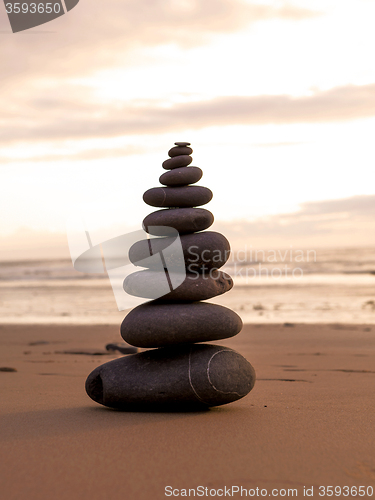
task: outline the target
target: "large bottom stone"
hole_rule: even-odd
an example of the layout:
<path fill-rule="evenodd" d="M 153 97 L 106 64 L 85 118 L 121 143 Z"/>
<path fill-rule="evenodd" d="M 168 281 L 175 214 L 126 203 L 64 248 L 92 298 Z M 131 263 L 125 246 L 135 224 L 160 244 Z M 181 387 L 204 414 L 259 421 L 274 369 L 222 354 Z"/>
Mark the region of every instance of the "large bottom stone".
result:
<path fill-rule="evenodd" d="M 179 347 L 170 347 L 151 350 L 113 360 L 98 367 L 88 376 L 86 383 L 86 393 L 95 401 L 105 406 L 127 410 L 150 410 L 154 411 L 188 409 L 200 409 L 226 404 L 242 398 L 250 392 L 254 385 L 256 376 L 252 365 L 238 353 L 226 347 L 206 344 L 192 344 Z"/>
<path fill-rule="evenodd" d="M 134 308 L 124 319 L 121 326 L 121 335 L 126 342 L 137 347 L 151 348 L 188 343 L 212 341 L 232 337 L 239 333 L 242 328 L 242 321 L 238 314 L 227 308 L 219 305 L 201 302 L 183 303 L 161 303 L 157 301 L 152 301 Z"/>

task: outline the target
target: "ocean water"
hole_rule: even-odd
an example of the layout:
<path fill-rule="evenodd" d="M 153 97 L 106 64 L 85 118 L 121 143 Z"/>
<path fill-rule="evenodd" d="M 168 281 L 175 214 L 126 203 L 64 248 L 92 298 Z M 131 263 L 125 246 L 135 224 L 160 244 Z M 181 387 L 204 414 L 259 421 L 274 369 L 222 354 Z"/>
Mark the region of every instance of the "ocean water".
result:
<path fill-rule="evenodd" d="M 375 252 L 368 248 L 332 249 L 310 251 L 278 250 L 258 250 L 234 252 L 223 269 L 233 277 L 235 285 L 231 291 L 208 301 L 230 307 L 240 315 L 245 323 L 342 323 L 375 324 Z M 66 324 L 120 324 L 127 311 L 118 311 L 110 281 L 105 274 L 86 274 L 78 272 L 74 269 L 70 260 L 52 260 L 48 261 L 32 261 L 0 262 L 0 323 L 38 324 L 43 323 Z"/>

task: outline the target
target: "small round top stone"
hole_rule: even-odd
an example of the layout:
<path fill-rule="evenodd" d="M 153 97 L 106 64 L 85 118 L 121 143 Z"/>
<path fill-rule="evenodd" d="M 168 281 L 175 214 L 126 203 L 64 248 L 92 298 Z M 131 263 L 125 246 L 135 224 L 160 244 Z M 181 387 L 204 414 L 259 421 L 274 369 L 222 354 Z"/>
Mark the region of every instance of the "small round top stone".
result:
<path fill-rule="evenodd" d="M 175 142 L 174 144 L 177 146 L 189 146 L 192 144 L 188 142 Z"/>

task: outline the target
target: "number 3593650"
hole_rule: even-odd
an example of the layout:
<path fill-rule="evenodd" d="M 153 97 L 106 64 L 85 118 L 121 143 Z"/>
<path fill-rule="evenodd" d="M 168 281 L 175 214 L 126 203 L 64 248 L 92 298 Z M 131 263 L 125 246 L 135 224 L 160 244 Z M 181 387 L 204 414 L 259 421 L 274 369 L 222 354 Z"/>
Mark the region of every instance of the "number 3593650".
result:
<path fill-rule="evenodd" d="M 33 3 L 29 4 L 25 3 L 15 3 L 6 3 L 6 12 L 9 14 L 13 13 L 14 14 L 18 14 L 37 13 L 41 14 L 45 13 L 49 14 L 52 13 L 56 13 L 56 14 L 60 13 L 61 7 L 61 3 Z"/>

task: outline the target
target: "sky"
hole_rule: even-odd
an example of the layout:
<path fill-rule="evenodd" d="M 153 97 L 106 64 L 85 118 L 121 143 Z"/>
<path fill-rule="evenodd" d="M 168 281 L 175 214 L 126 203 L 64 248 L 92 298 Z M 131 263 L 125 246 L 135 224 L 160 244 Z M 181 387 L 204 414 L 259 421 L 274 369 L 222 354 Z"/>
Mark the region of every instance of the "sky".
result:
<path fill-rule="evenodd" d="M 119 231 L 140 228 L 142 219 L 153 210 L 142 202 L 143 191 L 156 186 L 163 171 L 161 164 L 175 141 L 192 142 L 193 163 L 205 172 L 200 184 L 209 187 L 215 195 L 207 208 L 215 214 L 214 230 L 223 231 L 237 247 L 247 243 L 257 246 L 370 246 L 374 244 L 375 179 L 374 156 L 375 97 L 374 32 L 375 0 L 317 0 L 313 1 L 177 0 L 82 0 L 67 14 L 47 24 L 13 35 L 2 3 L 0 7 L 0 215 L 0 259 L 68 256 L 65 229 L 66 216 L 94 206 L 98 224 L 120 227 Z"/>

